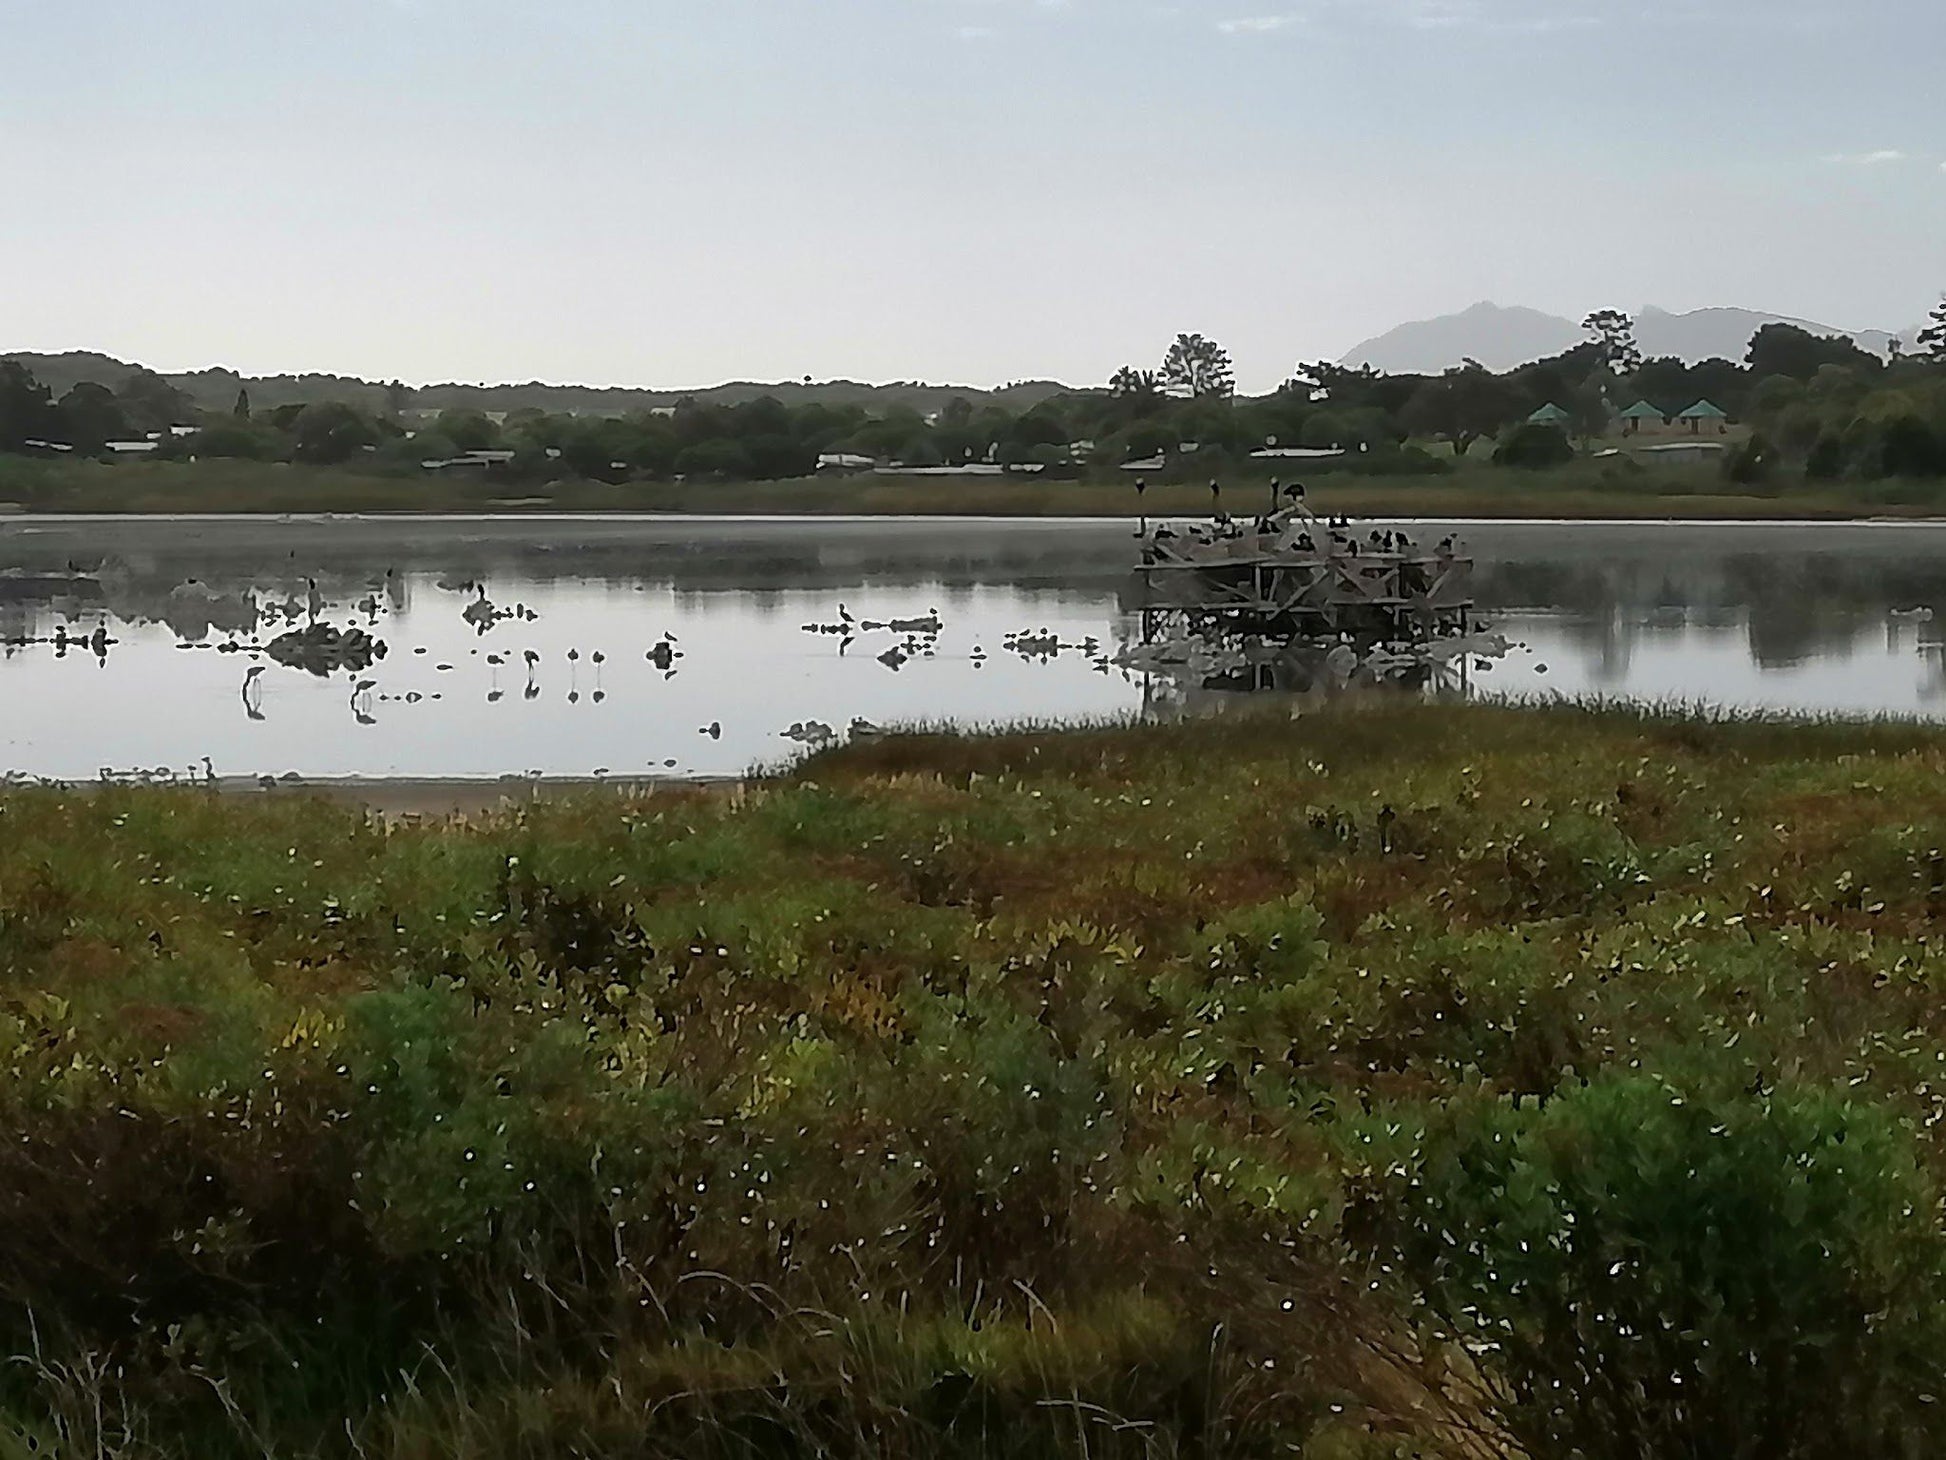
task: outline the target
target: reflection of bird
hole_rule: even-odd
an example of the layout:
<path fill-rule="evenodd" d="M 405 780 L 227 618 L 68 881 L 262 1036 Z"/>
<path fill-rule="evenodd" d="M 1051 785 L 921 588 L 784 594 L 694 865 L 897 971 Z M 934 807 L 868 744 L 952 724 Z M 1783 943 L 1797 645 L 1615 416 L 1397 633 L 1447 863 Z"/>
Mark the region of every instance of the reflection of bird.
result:
<path fill-rule="evenodd" d="M 244 678 L 241 689 L 241 696 L 248 718 L 254 721 L 261 721 L 265 719 L 261 709 L 261 693 L 260 678 L 266 670 L 260 665 L 248 669 Z"/>

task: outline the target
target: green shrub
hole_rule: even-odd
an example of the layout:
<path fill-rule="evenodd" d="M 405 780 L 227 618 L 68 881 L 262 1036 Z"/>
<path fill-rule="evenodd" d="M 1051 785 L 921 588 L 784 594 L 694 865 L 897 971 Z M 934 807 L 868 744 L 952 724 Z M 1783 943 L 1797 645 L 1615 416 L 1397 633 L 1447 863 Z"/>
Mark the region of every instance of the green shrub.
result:
<path fill-rule="evenodd" d="M 1486 1410 L 1525 1455 L 1631 1460 L 1644 1456 L 1834 1457 L 1925 1454 L 1946 1344 L 1936 1190 L 1906 1133 L 1881 1110 L 1826 1093 L 1685 1093 L 1659 1080 L 1638 1077 L 1597 1084 L 1542 1105 L 1464 1102 L 1432 1118 L 1416 1156 L 1369 1190 L 1374 1254 L 1394 1257 L 1413 1289 L 1429 1335 L 1477 1373 Z"/>
<path fill-rule="evenodd" d="M 1497 464 L 1530 470 L 1552 469 L 1568 464 L 1576 458 L 1573 444 L 1565 431 L 1558 426 L 1528 422 L 1515 427 L 1503 437 L 1495 452 L 1494 459 Z"/>

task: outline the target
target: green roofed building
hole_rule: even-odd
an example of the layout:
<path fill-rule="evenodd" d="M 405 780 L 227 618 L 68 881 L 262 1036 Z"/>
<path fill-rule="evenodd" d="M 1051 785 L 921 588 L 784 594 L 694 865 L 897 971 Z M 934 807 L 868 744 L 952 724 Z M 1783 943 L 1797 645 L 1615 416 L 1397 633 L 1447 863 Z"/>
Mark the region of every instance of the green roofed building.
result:
<path fill-rule="evenodd" d="M 1692 433 L 1699 433 L 1706 424 L 1713 424 L 1721 435 L 1727 432 L 1730 419 L 1727 412 L 1707 400 L 1700 400 L 1678 415 L 1678 420 L 1687 423 Z"/>
<path fill-rule="evenodd" d="M 1671 418 L 1660 408 L 1644 400 L 1640 400 L 1620 413 L 1624 434 L 1635 435 L 1646 427 L 1670 424 Z"/>
<path fill-rule="evenodd" d="M 1572 422 L 1569 413 L 1557 405 L 1550 402 L 1539 408 L 1528 417 L 1528 423 L 1536 425 L 1550 425 L 1565 428 Z"/>

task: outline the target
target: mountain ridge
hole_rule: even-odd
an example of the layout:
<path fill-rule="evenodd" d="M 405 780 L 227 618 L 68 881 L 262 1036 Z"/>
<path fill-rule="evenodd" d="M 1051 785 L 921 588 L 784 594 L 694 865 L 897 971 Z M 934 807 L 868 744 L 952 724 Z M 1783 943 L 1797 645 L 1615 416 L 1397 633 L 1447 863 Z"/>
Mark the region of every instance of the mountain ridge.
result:
<path fill-rule="evenodd" d="M 1354 367 L 1368 365 L 1389 374 L 1434 374 L 1473 358 L 1497 373 L 1561 353 L 1587 340 L 1588 335 L 1577 322 L 1529 308 L 1483 301 L 1456 313 L 1406 323 L 1361 343 L 1342 357 L 1341 363 Z M 1634 316 L 1638 346 L 1646 358 L 1673 356 L 1693 364 L 1714 357 L 1743 362 L 1750 337 L 1766 324 L 1785 323 L 1824 336 L 1850 335 L 1861 347 L 1884 357 L 1896 337 L 1909 345 L 1912 332 L 1850 331 L 1786 315 L 1729 307 L 1709 307 L 1679 314 L 1647 305 Z"/>

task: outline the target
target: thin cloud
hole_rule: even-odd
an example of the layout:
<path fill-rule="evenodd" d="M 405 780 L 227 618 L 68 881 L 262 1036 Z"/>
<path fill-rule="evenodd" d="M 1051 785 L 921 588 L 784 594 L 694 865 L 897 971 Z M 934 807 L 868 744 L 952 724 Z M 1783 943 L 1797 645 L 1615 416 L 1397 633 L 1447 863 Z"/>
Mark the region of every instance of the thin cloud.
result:
<path fill-rule="evenodd" d="M 1301 24 L 1304 18 L 1297 14 L 1282 14 L 1235 18 L 1218 21 L 1216 29 L 1226 35 L 1270 34 Z"/>
<path fill-rule="evenodd" d="M 1906 161 L 1909 155 L 1905 151 L 1897 149 L 1882 149 L 1858 153 L 1839 153 L 1829 154 L 1823 159 L 1827 164 L 1858 167 L 1878 167 Z"/>
<path fill-rule="evenodd" d="M 1268 34 L 1315 21 L 1342 24 L 1374 24 L 1427 32 L 1470 32 L 1505 35 L 1538 35 L 1598 28 L 1606 22 L 1594 14 L 1538 12 L 1518 6 L 1509 7 L 1494 0 L 1317 0 L 1305 10 L 1217 20 L 1215 29 L 1226 35 Z"/>

